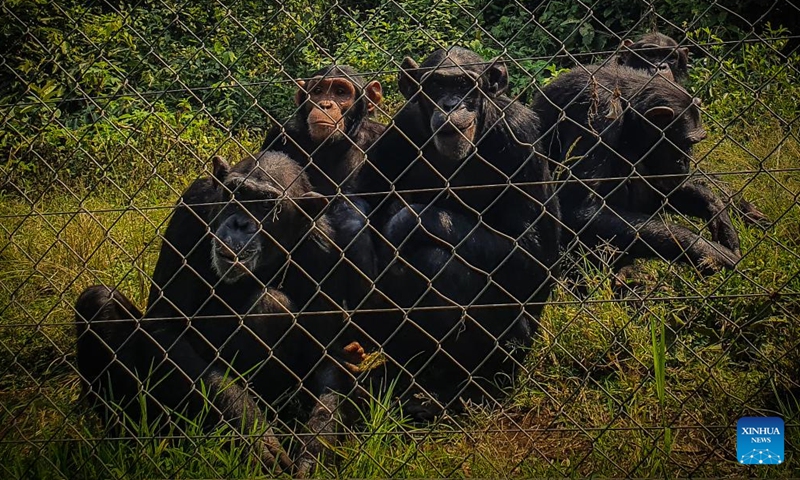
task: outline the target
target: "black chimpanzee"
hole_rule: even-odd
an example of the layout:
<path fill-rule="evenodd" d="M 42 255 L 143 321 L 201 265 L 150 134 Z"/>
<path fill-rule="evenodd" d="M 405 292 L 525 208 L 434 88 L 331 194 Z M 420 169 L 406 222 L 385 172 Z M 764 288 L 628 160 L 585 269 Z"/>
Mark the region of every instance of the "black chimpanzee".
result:
<path fill-rule="evenodd" d="M 361 177 L 361 192 L 392 192 L 387 196 L 371 196 L 373 210 L 369 220 L 387 242 L 379 244 L 384 270 L 379 279 L 379 288 L 402 313 L 391 313 L 384 320 L 358 323 L 380 344 L 390 361 L 412 379 L 405 376 L 408 397 L 426 394 L 432 405 L 409 403 L 405 407 L 422 420 L 447 408 L 459 409 L 458 399 L 482 401 L 502 395 L 498 387 L 512 379 L 531 342 L 536 317 L 550 292 L 559 254 L 559 209 L 546 160 L 535 152 L 533 145 L 538 135 L 538 120 L 531 111 L 504 95 L 508 84 L 507 69 L 499 59 L 489 62 L 470 50 L 456 47 L 433 52 L 420 66 L 408 57 L 403 62 L 398 86 L 408 101 L 369 153 L 374 170 L 365 168 Z"/>
<path fill-rule="evenodd" d="M 384 131 L 385 126 L 368 117 L 382 101 L 382 87 L 378 81 L 365 82 L 361 74 L 351 67 L 331 65 L 317 71 L 306 81 L 298 80 L 298 89 L 295 95 L 296 113 L 283 124 L 270 128 L 261 150 L 283 151 L 304 168 L 315 191 L 325 195 L 331 195 L 341 191 L 348 192 L 365 158 L 365 152 Z"/>
<path fill-rule="evenodd" d="M 622 40 L 622 50 L 616 58 L 618 64 L 625 65 L 637 70 L 645 71 L 651 76 L 659 73 L 670 79 L 683 84 L 688 77 L 688 67 L 689 51 L 687 47 L 680 47 L 675 39 L 660 33 L 652 32 L 644 35 L 635 42 L 629 39 Z"/>
<path fill-rule="evenodd" d="M 643 36 L 635 42 L 626 38 L 622 43 L 622 50 L 616 58 L 618 64 L 625 65 L 640 71 L 646 72 L 649 77 L 658 73 L 683 85 L 688 78 L 689 58 L 689 49 L 685 47 L 680 47 L 677 41 L 670 37 L 660 33 L 652 32 Z M 735 199 L 737 209 L 741 212 L 743 220 L 747 223 L 754 225 L 767 226 L 771 223 L 768 217 L 752 203 L 742 198 Z M 719 186 L 729 197 L 733 198 L 724 186 Z"/>
<path fill-rule="evenodd" d="M 534 102 L 534 110 L 540 115 L 545 149 L 553 160 L 566 167 L 561 176 L 566 182 L 559 192 L 565 224 L 575 232 L 583 243 L 590 246 L 607 243 L 631 257 L 661 257 L 667 260 L 687 261 L 705 270 L 732 268 L 740 258 L 739 241 L 724 205 L 709 188 L 699 182 L 689 181 L 692 146 L 707 136 L 700 119 L 699 101 L 670 80 L 661 76 L 649 78 L 628 67 L 612 65 L 604 67 L 577 68 L 556 78 L 538 93 Z M 708 240 L 685 227 L 667 222 L 657 216 L 663 207 L 706 220 L 713 240 Z"/>
<path fill-rule="evenodd" d="M 386 128 L 369 117 L 382 100 L 382 86 L 377 80 L 366 82 L 362 75 L 350 66 L 331 65 L 318 70 L 307 81 L 299 80 L 295 100 L 298 110 L 284 124 L 274 126 L 267 135 L 261 150 L 283 151 L 304 168 L 315 191 L 326 196 L 352 192 L 355 179 L 365 161 L 365 153 Z M 376 273 L 376 267 L 370 235 L 357 235 L 366 225 L 366 203 L 354 196 L 338 196 L 329 207 L 329 215 L 337 226 L 335 233 L 337 246 L 344 251 L 350 263 L 339 265 L 342 270 L 353 264 L 357 270 L 349 270 L 348 299 L 350 306 L 358 305 Z"/>
<path fill-rule="evenodd" d="M 198 180 L 181 200 L 165 234 L 147 310 L 143 316 L 121 293 L 102 286 L 88 288 L 77 301 L 78 368 L 101 416 L 109 419 L 122 412 L 136 420 L 141 414 L 137 394 L 145 392 L 150 422 L 165 413 L 184 411 L 191 419 L 203 411 L 207 403 L 213 407 L 206 421 L 212 425 L 224 420 L 243 433 L 266 419 L 259 404 L 280 410 L 285 398 L 300 397 L 310 411 L 315 404 L 308 428 L 323 433 L 330 423 L 332 392 L 349 389 L 348 362 L 360 360 L 358 346 L 341 347 L 335 339 L 344 321 L 337 302 L 324 293 L 327 282 L 340 283 L 328 275 L 337 256 L 331 256 L 333 229 L 323 211 L 328 199 L 314 192 L 301 166 L 280 152 L 263 152 L 256 157 L 248 157 L 231 168 L 223 159 L 215 158 L 213 177 Z M 292 464 L 275 438 L 267 434 L 257 446 L 260 460 L 287 469 Z M 308 442 L 302 461 L 307 462 L 322 450 L 319 438 Z"/>

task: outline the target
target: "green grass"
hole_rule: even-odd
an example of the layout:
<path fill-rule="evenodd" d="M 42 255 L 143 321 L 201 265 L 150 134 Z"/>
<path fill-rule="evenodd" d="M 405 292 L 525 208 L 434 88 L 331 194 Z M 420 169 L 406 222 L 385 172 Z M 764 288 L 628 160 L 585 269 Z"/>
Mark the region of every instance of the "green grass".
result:
<path fill-rule="evenodd" d="M 544 314 L 521 384 L 502 411 L 483 411 L 448 419 L 433 428 L 413 425 L 387 400 L 365 410 L 365 426 L 337 448 L 339 462 L 319 468 L 318 476 L 369 477 L 611 475 L 616 476 L 742 475 L 783 476 L 797 469 L 797 387 L 800 298 L 800 264 L 797 257 L 800 210 L 796 202 L 800 179 L 796 173 L 768 173 L 745 179 L 739 176 L 724 179 L 778 221 L 767 232 L 737 222 L 745 255 L 737 270 L 702 277 L 689 268 L 642 261 L 636 292 L 621 299 L 611 288 L 607 271 L 585 267 L 580 282 L 559 286 Z M 258 473 L 229 443 L 230 432 L 190 430 L 184 440 L 147 439 L 146 425 L 140 431 L 141 441 L 105 439 L 96 421 L 79 402 L 79 385 L 74 368 L 73 302 L 82 289 L 97 282 L 117 286 L 143 307 L 159 243 L 158 237 L 177 194 L 196 175 L 190 172 L 168 184 L 151 179 L 129 182 L 134 198 L 115 186 L 75 187 L 69 195 L 54 188 L 34 204 L 8 194 L 0 205 L 0 226 L 7 239 L 0 252 L 0 402 L 0 472 L 10 478 L 201 477 L 250 478 Z M 741 415 L 777 413 L 795 425 L 787 438 L 788 463 L 775 467 L 746 469 L 734 464 L 734 424 Z M 761 160 L 765 172 L 797 165 L 800 147 L 795 139 L 783 141 L 780 129 L 765 130 L 742 148 L 723 140 L 702 161 L 707 172 L 742 170 Z"/>
<path fill-rule="evenodd" d="M 607 270 L 582 265 L 579 280 L 559 284 L 545 310 L 523 375 L 504 409 L 447 418 L 433 427 L 411 424 L 389 398 L 379 399 L 364 409 L 364 424 L 335 448 L 339 461 L 319 467 L 317 477 L 627 476 L 748 475 L 765 477 L 790 475 L 798 469 L 798 392 L 800 321 L 800 206 L 796 200 L 800 187 L 800 142 L 777 126 L 767 126 L 754 135 L 742 130 L 713 135 L 698 153 L 699 165 L 707 172 L 759 171 L 754 174 L 717 176 L 764 210 L 776 223 L 767 230 L 746 226 L 735 217 L 745 255 L 736 270 L 703 277 L 688 267 L 641 261 L 636 290 L 622 297 L 611 289 Z M 0 476 L 4 478 L 252 478 L 260 473 L 223 428 L 209 433 L 195 427 L 177 439 L 148 438 L 148 425 L 139 426 L 140 440 L 109 439 L 79 401 L 80 387 L 74 367 L 73 303 L 82 289 L 97 282 L 119 287 L 141 308 L 144 304 L 163 229 L 178 193 L 206 167 L 203 161 L 218 151 L 233 159 L 258 143 L 244 132 L 235 138 L 198 127 L 190 132 L 195 150 L 181 136 L 136 138 L 136 155 L 117 147 L 107 157 L 132 163 L 142 156 L 166 159 L 153 176 L 150 165 L 127 175 L 108 175 L 93 183 L 66 182 L 50 189 L 31 189 L 39 197 L 26 199 L 17 192 L 0 193 L 0 228 L 4 239 L 0 247 Z M 735 464 L 735 421 L 743 415 L 779 414 L 791 425 L 786 440 L 787 462 L 782 466 L 745 468 Z M 114 143 L 89 138 L 82 140 L 97 158 Z"/>

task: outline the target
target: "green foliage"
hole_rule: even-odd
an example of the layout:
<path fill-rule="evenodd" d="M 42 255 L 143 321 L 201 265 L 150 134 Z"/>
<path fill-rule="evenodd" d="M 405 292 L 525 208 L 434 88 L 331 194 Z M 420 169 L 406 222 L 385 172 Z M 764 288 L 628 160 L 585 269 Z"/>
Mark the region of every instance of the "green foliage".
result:
<path fill-rule="evenodd" d="M 400 3 L 388 2 L 364 11 L 355 16 L 341 18 L 346 25 L 341 40 L 337 45 L 335 57 L 338 62 L 350 65 L 363 72 L 391 72 L 378 77 L 386 85 L 396 85 L 396 73 L 404 56 L 420 59 L 435 49 L 456 44 L 480 48 L 480 42 L 476 40 L 474 30 L 469 30 L 473 20 L 465 13 L 469 10 L 470 2 L 451 0 L 432 2 L 428 0 L 414 0 Z M 387 109 L 391 111 L 401 105 L 402 97 L 397 91 L 387 89 Z"/>
<path fill-rule="evenodd" d="M 0 36 L 8 47 L 0 77 L 0 112 L 4 127 L 0 133 L 3 171 L 11 182 L 26 189 L 36 184 L 48 186 L 56 174 L 61 182 L 108 175 L 123 168 L 93 157 L 96 144 L 131 144 L 141 121 L 143 132 L 159 134 L 146 125 L 150 114 L 160 115 L 164 129 L 211 139 L 244 129 L 258 135 L 275 120 L 283 119 L 295 109 L 292 100 L 293 80 L 331 62 L 348 63 L 391 86 L 403 55 L 419 59 L 434 49 L 460 43 L 487 57 L 501 56 L 508 61 L 512 94 L 530 98 L 534 81 L 544 82 L 573 62 L 565 53 L 584 63 L 607 57 L 581 54 L 615 49 L 620 39 L 663 25 L 665 18 L 685 29 L 703 28 L 692 37 L 701 42 L 741 37 L 737 18 L 718 6 L 680 0 L 664 2 L 656 14 L 643 3 L 615 0 L 593 9 L 579 2 L 555 0 L 525 7 L 514 1 L 457 0 L 394 2 L 344 2 L 330 6 L 319 2 L 242 0 L 227 6 L 217 2 L 184 3 L 173 0 L 98 5 L 75 1 L 12 0 L 2 6 L 7 13 L 0 20 Z M 712 58 L 701 59 L 696 74 L 720 114 L 729 118 L 754 93 L 770 107 L 785 85 L 796 85 L 796 72 L 777 68 L 795 59 L 779 59 L 780 41 L 768 45 L 757 43 L 730 54 L 733 46 L 711 46 Z M 756 91 L 743 87 L 741 79 L 756 70 L 767 89 Z M 393 112 L 403 101 L 395 89 L 387 88 L 386 114 Z M 141 159 L 126 164 L 134 175 L 149 168 Z M 756 0 L 736 2 L 740 12 L 755 8 Z M 789 102 L 783 101 L 784 119 L 789 119 Z M 767 30 L 767 34 L 783 34 L 784 30 Z M 127 131 L 128 135 L 115 131 L 114 124 Z M 756 118 L 760 109 L 749 109 Z"/>
<path fill-rule="evenodd" d="M 782 52 L 787 43 L 788 30 L 784 28 L 772 28 L 768 25 L 761 38 L 727 45 L 711 28 L 703 28 L 691 33 L 691 39 L 702 45 L 707 45 L 708 54 L 694 62 L 691 76 L 693 88 L 706 103 L 705 110 L 714 121 L 708 122 L 712 127 L 727 129 L 733 126 L 741 131 L 754 126 L 777 122 L 782 125 L 787 125 L 795 120 L 797 115 L 797 99 L 800 95 L 800 54 L 795 52 L 788 56 Z"/>

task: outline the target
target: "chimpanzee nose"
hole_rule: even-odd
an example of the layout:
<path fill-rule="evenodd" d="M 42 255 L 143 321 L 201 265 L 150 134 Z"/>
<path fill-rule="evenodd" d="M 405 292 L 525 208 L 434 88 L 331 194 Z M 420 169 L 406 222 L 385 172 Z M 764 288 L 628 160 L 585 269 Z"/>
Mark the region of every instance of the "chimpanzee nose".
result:
<path fill-rule="evenodd" d="M 451 97 L 443 100 L 442 104 L 443 108 L 447 111 L 450 111 L 456 108 L 460 103 L 460 99 Z"/>
<path fill-rule="evenodd" d="M 323 100 L 318 103 L 318 105 L 321 109 L 325 110 L 329 109 L 333 107 L 333 102 L 329 100 Z"/>
<path fill-rule="evenodd" d="M 233 228 L 237 230 L 246 232 L 251 233 L 255 230 L 255 226 L 253 222 L 246 218 L 242 217 L 237 217 L 233 219 Z"/>

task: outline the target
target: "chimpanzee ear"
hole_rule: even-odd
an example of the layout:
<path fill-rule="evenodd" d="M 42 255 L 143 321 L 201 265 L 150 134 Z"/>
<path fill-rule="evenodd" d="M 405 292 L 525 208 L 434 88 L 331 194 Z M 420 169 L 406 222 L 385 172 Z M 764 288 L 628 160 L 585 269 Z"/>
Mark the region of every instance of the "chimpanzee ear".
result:
<path fill-rule="evenodd" d="M 495 59 L 492 64 L 485 73 L 487 75 L 488 83 L 487 92 L 493 96 L 503 95 L 507 90 L 509 85 L 507 69 L 504 62 L 499 59 Z"/>
<path fill-rule="evenodd" d="M 295 96 L 295 103 L 298 107 L 302 105 L 306 98 L 307 94 L 305 91 L 306 82 L 302 80 L 297 80 L 296 82 L 298 86 Z"/>
<path fill-rule="evenodd" d="M 364 89 L 368 102 L 367 101 L 368 112 L 372 113 L 377 106 L 381 103 L 383 98 L 382 89 L 380 82 L 376 80 L 369 83 Z"/>
<path fill-rule="evenodd" d="M 401 69 L 398 80 L 399 88 L 403 96 L 408 100 L 412 98 L 416 94 L 419 89 L 419 65 L 414 60 L 409 57 L 405 57 L 401 65 Z"/>
<path fill-rule="evenodd" d="M 326 197 L 317 192 L 311 191 L 302 195 L 302 197 L 296 199 L 295 201 L 300 208 L 312 219 L 316 219 L 327 206 L 330 200 Z"/>
<path fill-rule="evenodd" d="M 218 181 L 218 185 L 222 185 L 228 175 L 230 170 L 230 166 L 226 160 L 222 156 L 217 155 L 212 158 L 212 169 L 214 178 Z"/>
<path fill-rule="evenodd" d="M 657 106 L 651 108 L 644 113 L 644 117 L 656 126 L 663 130 L 665 128 L 672 122 L 675 117 L 674 109 L 666 106 Z"/>
<path fill-rule="evenodd" d="M 635 43 L 629 39 L 624 39 L 621 43 L 620 51 L 617 57 L 618 64 L 626 64 L 628 60 L 630 53 L 629 48 Z"/>

